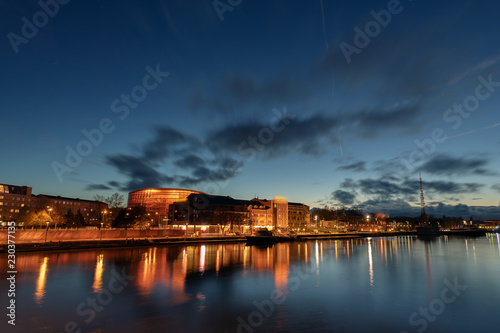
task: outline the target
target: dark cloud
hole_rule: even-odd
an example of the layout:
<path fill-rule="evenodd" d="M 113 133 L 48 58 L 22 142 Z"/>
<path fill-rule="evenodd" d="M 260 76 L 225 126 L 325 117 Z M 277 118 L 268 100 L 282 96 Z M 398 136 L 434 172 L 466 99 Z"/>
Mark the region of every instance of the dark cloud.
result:
<path fill-rule="evenodd" d="M 196 164 L 190 167 L 193 169 L 192 176 L 179 176 L 179 185 L 187 187 L 200 184 L 201 183 L 209 181 L 212 182 L 217 182 L 229 180 L 237 175 L 243 166 L 243 162 L 228 158 L 224 158 L 226 159 L 217 160 L 212 163 L 212 168 L 200 164 Z"/>
<path fill-rule="evenodd" d="M 491 186 L 491 190 L 492 189 L 500 193 L 500 184 L 495 184 Z"/>
<path fill-rule="evenodd" d="M 364 138 L 372 138 L 384 134 L 391 130 L 397 129 L 397 131 L 406 134 L 414 133 L 414 128 L 419 126 L 422 121 L 418 119 L 423 110 L 420 104 L 416 105 L 408 106 L 394 108 L 390 110 L 380 110 L 374 109 L 366 111 L 361 111 L 350 113 L 341 117 L 344 125 L 353 128 L 357 137 L 361 136 Z M 408 123 L 412 123 L 414 126 L 407 126 Z"/>
<path fill-rule="evenodd" d="M 231 74 L 222 78 L 213 91 L 203 91 L 199 88 L 193 93 L 190 99 L 190 105 L 193 110 L 198 111 L 209 111 L 224 115 L 235 114 L 253 108 L 253 113 L 255 116 L 255 109 L 267 109 L 272 106 L 297 101 L 304 97 L 310 91 L 310 87 L 302 81 L 295 79 L 288 74 L 262 80 L 257 80 L 249 75 L 241 74 Z"/>
<path fill-rule="evenodd" d="M 358 207 L 367 213 L 376 212 L 382 212 L 390 215 L 391 216 L 418 216 L 420 212 L 420 207 L 414 207 L 402 199 L 397 199 L 379 198 L 377 199 L 370 199 L 358 204 Z"/>
<path fill-rule="evenodd" d="M 437 217 L 441 217 L 443 215 L 452 216 L 468 218 L 472 216 L 479 219 L 488 219 L 497 218 L 500 213 L 500 207 L 490 206 L 470 206 L 463 204 L 452 205 L 448 205 L 443 203 L 439 203 L 436 205 L 426 207 L 426 213 L 430 214 Z"/>
<path fill-rule="evenodd" d="M 492 175 L 496 175 L 496 172 L 485 168 L 489 162 L 489 160 L 485 158 L 456 157 L 445 154 L 441 154 L 432 157 L 432 158 L 421 166 L 418 168 L 424 172 L 436 175 L 465 175 L 469 174 L 490 176 Z"/>
<path fill-rule="evenodd" d="M 475 193 L 485 186 L 479 183 L 459 183 L 451 181 L 435 180 L 431 181 L 425 181 L 423 185 L 426 194 L 436 194 L 440 195 L 457 194 L 462 194 Z M 406 180 L 401 183 L 401 190 L 404 192 L 419 190 L 420 186 L 419 184 L 419 180 Z"/>
<path fill-rule="evenodd" d="M 288 118 L 285 116 L 278 118 L 278 116 L 272 116 L 267 122 L 259 123 L 255 122 L 251 123 L 244 123 L 225 126 L 209 134 L 206 141 L 211 150 L 215 152 L 225 152 L 234 154 L 238 154 L 242 157 L 251 157 L 254 153 L 258 153 L 260 157 L 267 158 L 272 158 L 289 154 L 319 155 L 325 152 L 325 148 L 337 142 L 337 137 L 335 132 L 338 125 L 338 120 L 334 118 L 319 114 L 305 118 L 299 118 L 298 116 L 289 114 Z M 272 131 L 275 127 L 282 129 L 278 131 Z"/>
<path fill-rule="evenodd" d="M 110 186 L 116 188 L 120 187 L 120 183 L 116 181 L 109 181 L 108 184 Z"/>
<path fill-rule="evenodd" d="M 497 219 L 500 214 L 500 207 L 492 206 L 469 206 L 464 204 L 450 205 L 440 202 L 437 202 L 426 205 L 426 213 L 440 218 L 442 215 L 468 218 L 472 216 L 476 218 L 484 220 L 489 219 Z M 365 212 L 382 212 L 390 215 L 391 216 L 406 216 L 415 217 L 420 215 L 420 207 L 411 205 L 402 199 L 381 199 L 371 199 L 363 202 L 357 205 Z"/>
<path fill-rule="evenodd" d="M 88 184 L 85 189 L 89 191 L 102 190 L 109 190 L 113 188 L 111 187 L 106 185 L 100 184 Z"/>
<path fill-rule="evenodd" d="M 134 155 L 128 154 L 107 155 L 104 161 L 128 179 L 122 182 L 111 181 L 104 185 L 99 184 L 89 185 L 86 189 L 93 190 L 100 190 L 115 189 L 128 191 L 145 188 L 163 187 L 167 185 L 196 186 L 205 182 L 217 182 L 231 179 L 239 173 L 243 165 L 241 161 L 228 157 L 223 154 L 214 155 L 207 146 L 196 138 L 168 127 L 155 127 L 153 138 L 142 145 L 136 147 Z M 206 155 L 210 158 L 206 158 L 199 155 Z"/>
<path fill-rule="evenodd" d="M 204 167 L 206 164 L 205 160 L 198 156 L 193 154 L 187 154 L 180 159 L 175 161 L 174 165 L 180 168 L 195 168 L 193 169 Z"/>
<path fill-rule="evenodd" d="M 154 129 L 155 137 L 143 146 L 142 154 L 148 161 L 158 161 L 170 156 L 173 154 L 183 150 L 194 151 L 201 143 L 194 137 L 187 135 L 169 127 L 162 127 L 158 126 Z"/>
<path fill-rule="evenodd" d="M 338 167 L 337 170 L 348 171 L 358 172 L 362 172 L 366 170 L 366 162 L 362 161 L 358 161 L 360 162 L 356 162 L 349 164 L 343 165 Z"/>
<path fill-rule="evenodd" d="M 107 164 L 112 165 L 120 174 L 127 176 L 129 180 L 125 183 L 120 184 L 120 190 L 129 191 L 144 188 L 149 188 L 160 187 L 166 183 L 172 183 L 175 179 L 156 170 L 149 160 L 143 156 L 139 157 L 121 154 L 117 155 L 109 156 L 106 159 Z"/>
<path fill-rule="evenodd" d="M 333 145 L 338 145 L 338 131 L 341 127 L 351 129 L 350 134 L 353 139 L 371 138 L 378 135 L 387 135 L 388 131 L 396 129 L 399 131 L 409 123 L 416 123 L 418 116 L 422 110 L 420 106 L 414 106 L 389 110 L 377 110 L 353 112 L 343 115 L 329 115 L 318 112 L 308 116 L 298 116 L 287 112 L 274 110 L 266 122 L 259 122 L 255 121 L 226 125 L 210 133 L 206 141 L 208 146 L 215 152 L 224 151 L 249 156 L 250 152 L 258 151 L 261 158 L 272 158 L 290 154 L 300 154 L 318 156 L 325 153 Z M 272 131 L 278 119 L 282 119 L 279 126 L 283 125 L 283 129 L 279 131 Z"/>
<path fill-rule="evenodd" d="M 365 212 L 382 212 L 390 214 L 392 216 L 418 216 L 420 213 L 419 200 L 420 190 L 420 179 L 404 179 L 398 180 L 382 178 L 368 178 L 356 180 L 346 177 L 339 187 L 348 191 L 344 191 L 338 190 L 332 193 L 332 197 L 340 202 L 343 194 L 349 200 L 349 194 L 357 191 L 369 199 L 355 204 Z M 442 202 L 443 197 L 451 201 L 459 201 L 463 195 L 479 192 L 486 185 L 478 183 L 460 183 L 451 181 L 437 180 L 430 180 L 423 183 L 426 201 L 426 212 L 439 217 L 444 214 L 450 216 L 468 216 L 473 215 L 480 219 L 493 218 L 494 214 L 500 213 L 500 207 L 495 207 L 469 206 L 459 203 L 455 205 L 448 205 Z M 438 197 L 440 200 L 432 200 L 433 197 Z M 338 192 L 337 198 L 333 195 Z"/>
<path fill-rule="evenodd" d="M 336 190 L 336 191 L 332 193 L 332 198 L 337 201 L 342 205 L 345 206 L 349 206 L 353 204 L 355 200 L 355 195 L 349 192 L 341 190 Z"/>
<path fill-rule="evenodd" d="M 366 178 L 368 179 L 361 179 L 357 181 L 357 186 L 361 193 L 368 195 L 372 195 L 383 196 L 388 197 L 401 195 L 405 193 L 405 189 L 401 186 L 399 184 L 393 183 L 389 181 L 381 179 L 372 179 Z"/>
<path fill-rule="evenodd" d="M 154 128 L 154 135 L 152 139 L 137 147 L 135 154 L 119 154 L 106 157 L 106 163 L 128 178 L 125 182 L 105 185 L 125 190 L 149 187 L 159 187 L 165 184 L 178 184 L 184 186 L 193 186 L 204 182 L 225 181 L 237 175 L 243 166 L 243 161 L 250 161 L 256 157 L 263 159 L 275 158 L 286 155 L 299 154 L 313 156 L 321 156 L 338 143 L 337 131 L 342 122 L 353 121 L 359 132 L 376 133 L 377 114 L 384 119 L 379 124 L 388 122 L 384 128 L 384 132 L 398 121 L 388 120 L 393 117 L 405 122 L 415 116 L 415 112 L 402 109 L 390 111 L 357 112 L 344 117 L 329 116 L 319 113 L 309 116 L 299 116 L 289 113 L 285 107 L 281 110 L 273 109 L 267 121 L 238 123 L 224 126 L 208 133 L 206 137 L 201 139 L 189 135 L 167 126 Z M 364 167 L 361 163 L 357 165 L 358 170 Z"/>
<path fill-rule="evenodd" d="M 356 181 L 350 178 L 346 178 L 340 185 L 341 188 L 355 190 L 367 196 L 390 199 L 397 198 L 401 198 L 412 201 L 418 199 L 420 188 L 420 182 L 418 179 L 412 180 L 408 179 L 396 181 L 382 177 L 374 179 L 370 178 L 360 179 Z M 424 191 L 427 196 L 440 195 L 460 195 L 478 192 L 485 185 L 477 183 L 459 183 L 451 181 L 433 180 L 434 181 L 424 182 Z"/>

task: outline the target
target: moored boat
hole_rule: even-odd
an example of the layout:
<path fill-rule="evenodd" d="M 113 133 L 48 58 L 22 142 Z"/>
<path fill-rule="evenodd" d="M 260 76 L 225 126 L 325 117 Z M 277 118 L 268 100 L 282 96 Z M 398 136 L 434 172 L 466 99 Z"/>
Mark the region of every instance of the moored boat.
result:
<path fill-rule="evenodd" d="M 482 236 L 486 235 L 486 230 L 484 229 L 480 229 L 476 227 L 462 227 L 464 228 L 459 228 L 451 229 L 448 231 L 444 232 L 444 234 L 449 235 L 454 235 L 473 236 Z"/>

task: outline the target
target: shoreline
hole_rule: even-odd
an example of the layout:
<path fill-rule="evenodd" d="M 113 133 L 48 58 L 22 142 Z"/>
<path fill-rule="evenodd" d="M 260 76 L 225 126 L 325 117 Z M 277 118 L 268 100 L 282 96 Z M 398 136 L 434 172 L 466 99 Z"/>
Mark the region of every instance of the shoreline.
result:
<path fill-rule="evenodd" d="M 72 240 L 40 242 L 32 242 L 16 243 L 16 252 L 60 251 L 92 249 L 127 248 L 136 247 L 160 246 L 179 245 L 214 244 L 239 243 L 247 242 L 246 236 L 230 236 L 192 237 L 180 237 L 164 237 L 154 238 L 150 237 L 142 238 L 110 239 L 97 240 L 93 239 L 76 241 Z M 374 237 L 416 236 L 418 235 L 414 230 L 407 232 L 369 232 L 318 234 L 314 233 L 297 235 L 295 239 L 288 240 L 289 242 L 296 241 L 327 240 L 330 239 L 334 240 L 355 239 Z M 7 253 L 8 246 L 5 242 L 0 245 L 0 253 Z M 460 234 L 452 234 L 460 237 Z"/>

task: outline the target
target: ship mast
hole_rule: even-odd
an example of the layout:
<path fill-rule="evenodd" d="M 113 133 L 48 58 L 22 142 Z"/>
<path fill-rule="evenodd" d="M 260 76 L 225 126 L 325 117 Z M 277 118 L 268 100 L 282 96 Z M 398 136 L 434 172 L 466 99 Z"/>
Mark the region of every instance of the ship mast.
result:
<path fill-rule="evenodd" d="M 425 202 L 424 199 L 423 185 L 421 173 L 420 176 L 420 192 L 421 210 L 421 222 L 424 223 L 426 222 Z"/>

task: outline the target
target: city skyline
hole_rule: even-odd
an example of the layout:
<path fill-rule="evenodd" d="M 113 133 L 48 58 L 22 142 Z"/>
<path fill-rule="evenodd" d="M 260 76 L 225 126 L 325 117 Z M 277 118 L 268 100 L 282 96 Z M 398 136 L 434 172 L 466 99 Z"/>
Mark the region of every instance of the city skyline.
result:
<path fill-rule="evenodd" d="M 279 195 L 310 206 L 355 206 L 369 212 L 416 216 L 420 213 L 419 174 L 423 176 L 427 213 L 491 219 L 500 217 L 500 201 L 498 116 L 494 109 L 500 101 L 500 44 L 497 37 L 499 4 L 493 1 L 430 3 L 422 1 L 388 1 L 330 2 L 242 1 L 236 2 L 199 0 L 179 3 L 156 1 L 146 4 L 133 1 L 84 2 L 44 1 L 1 4 L 4 36 L 0 58 L 4 69 L 2 119 L 4 137 L 12 139 L 2 145 L 1 183 L 31 186 L 35 192 L 82 198 L 148 188 L 183 188 L 236 198 L 273 198 Z"/>

